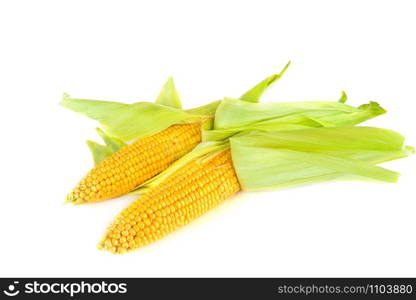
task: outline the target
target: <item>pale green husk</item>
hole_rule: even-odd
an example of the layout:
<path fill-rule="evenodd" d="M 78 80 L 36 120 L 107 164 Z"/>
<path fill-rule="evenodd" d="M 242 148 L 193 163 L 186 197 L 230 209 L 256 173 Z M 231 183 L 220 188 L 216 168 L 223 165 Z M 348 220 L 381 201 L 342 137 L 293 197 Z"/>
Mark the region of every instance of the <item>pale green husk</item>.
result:
<path fill-rule="evenodd" d="M 180 98 L 178 93 L 174 84 L 173 78 L 169 77 L 165 84 L 162 88 L 155 102 L 155 103 L 175 108 L 180 109 L 182 109 L 182 106 Z"/>
<path fill-rule="evenodd" d="M 204 116 L 208 116 L 213 117 L 217 108 L 221 101 L 222 100 L 218 100 L 210 103 L 196 108 L 184 110 L 188 113 Z"/>
<path fill-rule="evenodd" d="M 152 135 L 165 129 L 174 124 L 180 124 L 191 123 L 201 121 L 207 117 L 203 116 L 193 115 L 182 110 L 159 104 L 147 102 L 139 102 L 131 104 L 127 104 L 116 102 L 76 99 L 72 99 L 68 97 L 64 97 L 61 104 L 67 108 L 85 115 L 90 118 L 99 121 L 102 126 L 109 136 L 115 137 L 125 142 L 130 141 L 147 136 Z"/>
<path fill-rule="evenodd" d="M 283 103 L 268 103 L 264 104 L 243 102 L 239 100 L 227 98 L 222 101 L 218 107 L 215 116 L 214 129 L 202 131 L 203 141 L 211 141 L 222 140 L 240 132 L 263 131 L 268 132 L 273 131 L 296 130 L 317 127 L 327 127 L 350 126 L 355 125 L 386 112 L 378 103 L 374 102 L 362 105 L 357 108 L 343 103 L 347 99 L 344 91 L 341 98 L 342 101 L 303 102 Z"/>
<path fill-rule="evenodd" d="M 250 102 L 255 103 L 259 102 L 260 98 L 265 91 L 274 83 L 281 78 L 287 69 L 290 65 L 290 60 L 280 73 L 271 75 L 260 82 L 253 87 L 245 93 L 239 98 L 242 101 Z M 203 106 L 191 109 L 185 111 L 192 114 L 203 115 L 207 115 L 214 116 L 217 109 L 222 100 L 218 100 Z"/>
<path fill-rule="evenodd" d="M 247 191 L 277 189 L 304 184 L 332 180 L 366 180 L 382 182 L 396 182 L 400 174 L 377 166 L 379 163 L 408 156 L 414 152 L 414 148 L 403 145 L 404 139 L 400 134 L 390 130 L 370 127 L 338 127 L 336 128 L 316 128 L 291 131 L 273 132 L 254 132 L 230 138 L 231 149 L 233 162 L 242 189 Z"/>
<path fill-rule="evenodd" d="M 385 113 L 385 110 L 375 102 L 363 105 L 357 108 L 340 102 L 330 101 L 287 102 L 271 103 L 266 103 L 262 104 L 245 102 L 240 100 L 229 98 L 225 98 L 220 104 L 217 109 L 215 116 L 214 129 L 226 129 L 246 126 L 260 122 L 286 118 L 289 124 L 297 120 L 291 120 L 299 115 L 304 116 L 319 123 L 326 126 L 338 126 L 357 124 L 375 116 Z"/>
<path fill-rule="evenodd" d="M 273 75 L 266 78 L 260 82 L 251 89 L 242 95 L 239 99 L 243 101 L 255 103 L 259 101 L 260 98 L 266 89 L 273 83 L 281 78 L 284 74 L 290 65 L 291 62 L 289 61 L 279 74 L 273 74 Z"/>
<path fill-rule="evenodd" d="M 102 145 L 93 141 L 87 140 L 87 144 L 92 154 L 94 162 L 94 165 L 98 165 L 102 160 L 111 155 L 115 152 L 119 150 L 126 145 L 126 144 L 122 142 L 122 141 L 115 138 L 113 138 L 109 136 L 103 131 L 99 128 L 95 128 L 97 132 L 103 140 L 105 144 L 106 145 Z"/>

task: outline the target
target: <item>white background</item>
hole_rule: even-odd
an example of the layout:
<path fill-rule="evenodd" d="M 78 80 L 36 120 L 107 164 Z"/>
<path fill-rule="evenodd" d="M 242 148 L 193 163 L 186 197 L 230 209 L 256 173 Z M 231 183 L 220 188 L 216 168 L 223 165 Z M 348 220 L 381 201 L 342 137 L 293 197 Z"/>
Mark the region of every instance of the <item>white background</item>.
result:
<path fill-rule="evenodd" d="M 377 99 L 389 113 L 365 124 L 395 129 L 405 135 L 409 144 L 416 145 L 415 108 L 416 24 L 415 1 L 112 1 L 1 1 L 0 8 L 0 125 L 1 131 L 0 276 L 416 276 L 415 156 L 383 165 L 403 174 L 398 184 L 377 184 L 350 182 L 320 184 L 266 193 L 241 193 L 191 224 L 150 246 L 123 256 L 117 256 L 96 250 L 96 245 L 112 218 L 133 199 L 122 198 L 94 205 L 76 206 L 62 205 L 65 196 L 92 164 L 84 139 L 97 139 L 94 129 L 98 124 L 57 105 L 64 91 L 76 97 L 132 102 L 140 100 L 153 101 L 167 77 L 173 75 L 185 107 L 192 107 L 227 96 L 236 97 L 264 77 L 276 72 L 290 59 L 292 64 L 285 76 L 264 96 L 264 101 L 336 100 L 344 88 L 353 106 Z"/>

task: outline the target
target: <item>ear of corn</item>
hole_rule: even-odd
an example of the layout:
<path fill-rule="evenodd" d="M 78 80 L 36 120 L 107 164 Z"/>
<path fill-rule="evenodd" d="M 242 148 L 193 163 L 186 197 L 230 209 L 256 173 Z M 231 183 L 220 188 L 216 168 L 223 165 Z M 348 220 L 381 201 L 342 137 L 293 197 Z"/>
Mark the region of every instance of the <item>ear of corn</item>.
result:
<path fill-rule="evenodd" d="M 105 159 L 94 168 L 84 177 L 73 191 L 67 196 L 67 201 L 79 204 L 90 202 L 95 202 L 104 200 L 125 194 L 167 168 L 172 163 L 190 151 L 200 142 L 201 136 L 200 131 L 201 123 L 192 123 L 194 124 L 174 125 L 154 135 L 142 139 L 132 144 L 125 146 L 110 156 Z"/>
<path fill-rule="evenodd" d="M 138 199 L 120 213 L 111 225 L 98 247 L 114 253 L 123 253 L 144 246 L 165 236 L 171 232 L 185 225 L 214 207 L 241 189 L 233 167 L 230 151 L 226 150 L 205 159 L 194 160 L 190 163 L 172 175 L 159 185 L 152 189 L 142 197 Z"/>

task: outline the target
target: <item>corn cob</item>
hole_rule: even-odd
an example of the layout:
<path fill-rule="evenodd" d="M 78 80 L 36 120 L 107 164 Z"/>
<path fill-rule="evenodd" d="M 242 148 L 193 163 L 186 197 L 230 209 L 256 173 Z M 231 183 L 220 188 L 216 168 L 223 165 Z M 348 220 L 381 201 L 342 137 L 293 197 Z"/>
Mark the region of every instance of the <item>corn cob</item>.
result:
<path fill-rule="evenodd" d="M 77 204 L 96 202 L 119 196 L 125 194 L 164 170 L 171 164 L 194 148 L 201 140 L 201 122 L 189 124 L 174 125 L 154 135 L 143 138 L 132 144 L 126 146 L 104 160 L 91 170 L 87 174 L 67 197 L 67 201 Z"/>
<path fill-rule="evenodd" d="M 230 150 L 226 150 L 208 159 L 200 161 L 193 161 L 169 177 L 163 182 L 135 201 L 118 215 L 109 228 L 99 245 L 100 249 L 107 250 L 113 253 L 124 253 L 146 245 L 159 239 L 173 231 L 185 225 L 231 196 L 241 189 L 233 167 Z"/>

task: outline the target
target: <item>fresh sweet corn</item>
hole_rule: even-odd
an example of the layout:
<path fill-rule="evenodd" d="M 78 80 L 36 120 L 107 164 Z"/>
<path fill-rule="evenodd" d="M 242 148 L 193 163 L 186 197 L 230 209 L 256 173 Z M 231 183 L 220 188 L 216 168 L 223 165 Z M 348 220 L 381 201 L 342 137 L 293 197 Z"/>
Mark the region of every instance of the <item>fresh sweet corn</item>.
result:
<path fill-rule="evenodd" d="M 87 175 L 80 181 L 76 187 L 67 197 L 67 201 L 77 204 L 96 202 L 108 199 L 122 195 L 132 190 L 149 179 L 166 169 L 169 165 L 193 149 L 201 140 L 201 123 L 193 123 L 189 124 L 173 125 L 166 129 L 154 135 L 143 138 L 134 143 L 124 147 L 107 158 L 87 173 Z"/>
<path fill-rule="evenodd" d="M 124 253 L 146 245 L 163 237 L 175 230 L 185 225 L 214 207 L 241 189 L 232 163 L 230 150 L 226 150 L 208 159 L 199 161 L 193 161 L 169 177 L 163 182 L 138 199 L 120 213 L 113 222 L 98 247 L 113 253 Z"/>

